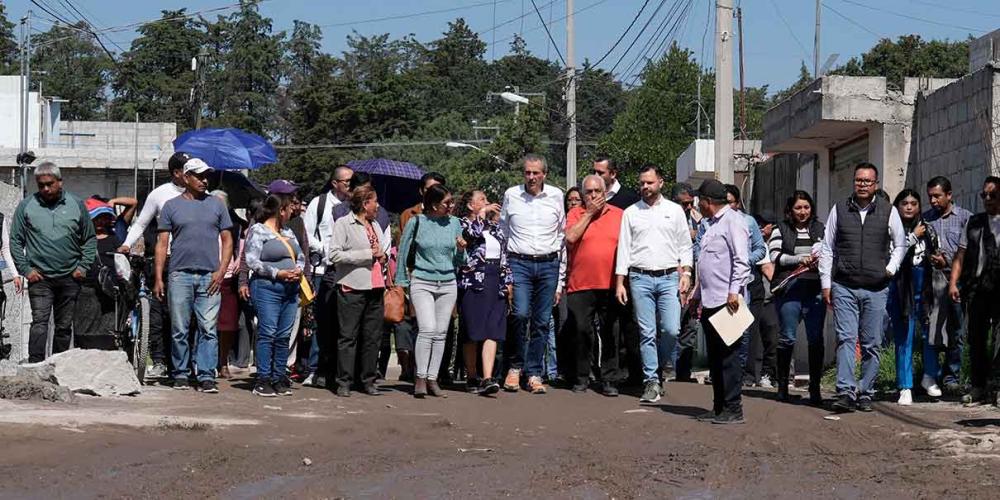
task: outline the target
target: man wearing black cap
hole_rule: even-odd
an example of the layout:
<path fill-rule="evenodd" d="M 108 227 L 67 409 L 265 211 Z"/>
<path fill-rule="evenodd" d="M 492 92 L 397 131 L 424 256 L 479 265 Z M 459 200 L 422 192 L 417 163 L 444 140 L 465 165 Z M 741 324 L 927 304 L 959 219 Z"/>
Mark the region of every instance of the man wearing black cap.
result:
<path fill-rule="evenodd" d="M 149 193 L 138 217 L 130 228 L 119 252 L 127 253 L 140 238 L 144 239 L 145 254 L 148 260 L 145 270 L 147 283 L 154 283 L 152 259 L 155 252 L 157 221 L 164 203 L 182 194 L 186 190 L 183 169 L 186 162 L 193 157 L 187 153 L 175 152 L 168 161 L 169 182 L 159 186 Z M 170 359 L 170 343 L 171 327 L 166 301 L 162 301 L 155 297 L 150 297 L 150 329 L 149 350 L 154 365 L 145 372 L 148 379 L 157 379 L 167 376 L 167 363 Z M 163 276 L 165 284 L 167 280 Z"/>

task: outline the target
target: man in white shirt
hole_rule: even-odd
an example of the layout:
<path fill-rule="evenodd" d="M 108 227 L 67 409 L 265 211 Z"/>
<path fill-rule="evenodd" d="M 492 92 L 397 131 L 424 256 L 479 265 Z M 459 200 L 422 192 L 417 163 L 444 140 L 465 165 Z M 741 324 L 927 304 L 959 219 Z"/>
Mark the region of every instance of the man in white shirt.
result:
<path fill-rule="evenodd" d="M 554 186 L 545 184 L 548 165 L 543 157 L 529 154 L 522 159 L 524 184 L 513 187 L 504 192 L 501 225 L 507 236 L 508 260 L 514 277 L 513 302 L 513 327 L 514 337 L 508 357 L 510 368 L 504 382 L 504 390 L 515 391 L 519 390 L 522 371 L 527 378 L 528 389 L 535 394 L 545 393 L 546 389 L 541 380 L 546 343 L 553 306 L 557 300 L 560 264 L 565 228 L 565 212 L 562 191 Z"/>
<path fill-rule="evenodd" d="M 905 241 L 906 234 L 896 208 L 878 194 L 878 171 L 873 164 L 865 162 L 855 167 L 853 196 L 836 204 L 830 212 L 820 253 L 819 268 L 823 298 L 833 308 L 837 338 L 837 397 L 832 409 L 839 412 L 872 411 L 875 379 L 878 371 L 889 282 L 898 269 L 907 249 Z M 862 365 L 860 384 L 855 375 L 856 348 L 860 337 Z"/>
<path fill-rule="evenodd" d="M 184 152 L 175 152 L 168 161 L 168 170 L 170 177 L 170 182 L 160 185 L 148 194 L 139 215 L 129 229 L 123 245 L 119 248 L 119 252 L 126 253 L 142 238 L 144 239 L 145 254 L 147 258 L 145 269 L 147 283 L 151 285 L 155 281 L 154 276 L 153 256 L 155 252 L 155 243 L 157 223 L 161 210 L 166 202 L 181 195 L 186 190 L 183 169 L 185 163 L 193 157 L 189 154 Z M 164 377 L 168 374 L 168 364 L 170 360 L 171 338 L 171 330 L 170 317 L 166 302 L 150 294 L 150 326 L 149 349 L 153 364 L 146 372 L 146 379 L 156 379 Z M 144 238 L 147 232 L 147 228 L 151 229 L 149 236 Z M 164 275 L 163 283 L 168 281 Z"/>
<path fill-rule="evenodd" d="M 350 184 L 354 173 L 351 168 L 343 165 L 335 168 L 328 182 L 329 191 L 313 198 L 302 217 L 309 243 L 309 258 L 312 269 L 310 278 L 313 290 L 317 292 L 316 299 L 312 305 L 317 328 L 311 340 L 309 357 L 306 368 L 306 377 L 303 381 L 304 386 L 326 386 L 326 373 L 332 368 L 331 353 L 336 352 L 332 343 L 337 331 L 336 302 L 336 285 L 333 278 L 333 266 L 327 269 L 325 255 L 326 245 L 332 235 L 335 219 L 333 212 L 335 207 L 348 201 L 351 193 Z"/>
<path fill-rule="evenodd" d="M 639 178 L 642 200 L 624 210 L 619 238 L 616 259 L 616 295 L 619 302 L 625 305 L 631 296 L 640 333 L 640 354 L 642 361 L 644 388 L 640 402 L 657 402 L 662 393 L 657 372 L 659 365 L 673 362 L 680 328 L 681 310 L 680 296 L 686 293 L 690 287 L 693 261 L 692 244 L 687 218 L 681 206 L 661 196 L 663 176 L 655 166 L 647 165 L 640 169 Z M 628 277 L 628 291 L 625 285 Z"/>

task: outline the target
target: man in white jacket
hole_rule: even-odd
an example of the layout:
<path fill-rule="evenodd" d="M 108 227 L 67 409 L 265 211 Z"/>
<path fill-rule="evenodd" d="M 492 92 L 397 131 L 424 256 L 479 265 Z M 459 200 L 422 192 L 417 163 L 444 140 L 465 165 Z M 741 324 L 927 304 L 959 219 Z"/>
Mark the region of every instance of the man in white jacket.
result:
<path fill-rule="evenodd" d="M 138 217 L 129 229 L 123 245 L 119 248 L 120 252 L 127 253 L 146 233 L 147 228 L 151 228 L 150 237 L 144 240 L 145 254 L 147 258 L 145 269 L 147 283 L 152 284 L 154 271 L 153 258 L 155 248 L 156 222 L 165 203 L 185 192 L 183 168 L 185 163 L 193 157 L 187 153 L 176 151 L 167 162 L 170 181 L 159 186 L 149 193 Z M 168 372 L 167 364 L 170 359 L 171 326 L 166 301 L 161 301 L 150 295 L 150 330 L 149 351 L 154 364 L 146 371 L 146 378 L 153 379 L 165 377 Z"/>

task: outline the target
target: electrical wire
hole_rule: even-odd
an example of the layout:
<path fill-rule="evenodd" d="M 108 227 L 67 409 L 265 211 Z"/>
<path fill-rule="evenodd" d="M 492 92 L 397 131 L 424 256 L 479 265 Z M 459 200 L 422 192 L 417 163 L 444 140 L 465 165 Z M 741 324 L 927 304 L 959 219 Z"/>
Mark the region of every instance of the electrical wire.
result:
<path fill-rule="evenodd" d="M 943 5 L 928 1 L 914 0 L 909 0 L 912 3 L 929 6 L 948 11 L 966 13 L 980 16 L 989 17 L 1000 18 L 1000 14 L 983 12 L 949 5 Z"/>
<path fill-rule="evenodd" d="M 633 86 L 642 75 L 642 71 L 648 62 L 657 60 L 669 46 L 667 44 L 668 41 L 675 39 L 677 31 L 687 22 L 687 17 L 690 12 L 693 0 L 687 0 L 684 6 L 674 19 L 673 23 L 663 36 L 655 50 L 651 52 L 647 51 L 643 53 L 640 59 L 643 63 L 641 67 L 637 66 L 631 80 Z M 654 44 L 656 39 L 654 38 Z"/>
<path fill-rule="evenodd" d="M 564 67 L 568 65 L 561 52 L 551 33 L 547 24 L 534 0 L 530 0 L 531 3 L 552 45 L 563 64 Z"/>
<path fill-rule="evenodd" d="M 841 0 L 842 2 L 867 9 L 892 15 L 903 18 L 938 26 L 966 30 L 974 32 L 983 33 L 988 32 L 989 30 L 958 25 L 936 21 L 889 10 L 877 7 L 867 5 L 851 0 Z"/>
<path fill-rule="evenodd" d="M 823 6 L 825 8 L 844 20 L 854 26 L 874 36 L 878 39 L 883 39 L 888 37 L 872 30 L 835 9 L 827 4 L 824 3 Z"/>
<path fill-rule="evenodd" d="M 627 27 L 619 37 L 603 56 L 601 56 L 592 66 L 599 66 L 614 50 L 627 35 L 638 20 L 642 13 L 649 4 L 650 0 L 645 0 L 641 7 Z"/>
<path fill-rule="evenodd" d="M 625 50 L 610 70 L 613 74 L 617 68 L 635 45 L 635 44 L 642 36 L 648 28 L 651 23 L 655 18 L 666 2 L 666 0 L 661 0 L 652 14 L 640 30 L 633 39 L 629 46 Z"/>
<path fill-rule="evenodd" d="M 803 55 L 807 60 L 811 58 L 810 54 L 801 41 L 797 36 L 791 26 L 786 19 L 775 2 L 775 0 L 769 0 L 776 14 L 791 36 L 803 52 Z"/>
<path fill-rule="evenodd" d="M 491 0 L 483 2 L 456 7 L 404 14 L 344 22 L 319 25 L 318 26 L 322 28 L 327 28 L 349 26 L 393 20 L 404 19 L 451 12 L 487 6 L 494 5 L 495 1 Z M 510 0 L 499 0 L 501 4 Z"/>
<path fill-rule="evenodd" d="M 574 11 L 574 15 L 582 13 L 608 1 L 609 0 L 598 0 L 590 4 Z M 497 40 L 494 44 L 504 43 L 513 39 L 520 35 L 516 34 L 505 38 Z M 549 25 L 567 19 L 567 14 L 557 19 L 547 24 Z M 542 29 L 542 25 L 524 31 L 524 33 L 528 33 Z"/>
<path fill-rule="evenodd" d="M 670 8 L 664 17 L 657 26 L 652 35 L 648 38 L 635 56 L 624 70 L 618 74 L 622 82 L 626 76 L 630 75 L 645 62 L 645 57 L 649 51 L 666 29 L 669 24 L 676 15 L 681 1 L 677 0 Z"/>

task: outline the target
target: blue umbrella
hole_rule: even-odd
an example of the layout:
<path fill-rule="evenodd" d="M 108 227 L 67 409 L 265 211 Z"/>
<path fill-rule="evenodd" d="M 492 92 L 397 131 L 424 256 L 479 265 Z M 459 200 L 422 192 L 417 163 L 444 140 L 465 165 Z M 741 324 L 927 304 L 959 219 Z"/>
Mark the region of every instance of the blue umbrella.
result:
<path fill-rule="evenodd" d="M 378 195 L 379 204 L 390 212 L 399 213 L 420 201 L 418 193 L 419 180 L 425 172 L 419 166 L 410 163 L 385 159 L 370 159 L 366 160 L 351 160 L 346 164 L 357 172 L 365 172 L 372 176 L 372 183 Z"/>
<path fill-rule="evenodd" d="M 173 141 L 174 150 L 188 153 L 203 160 L 211 167 L 221 170 L 255 169 L 277 162 L 277 153 L 271 144 L 262 137 L 233 128 L 206 128 L 186 132 Z"/>

